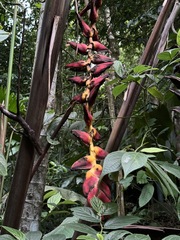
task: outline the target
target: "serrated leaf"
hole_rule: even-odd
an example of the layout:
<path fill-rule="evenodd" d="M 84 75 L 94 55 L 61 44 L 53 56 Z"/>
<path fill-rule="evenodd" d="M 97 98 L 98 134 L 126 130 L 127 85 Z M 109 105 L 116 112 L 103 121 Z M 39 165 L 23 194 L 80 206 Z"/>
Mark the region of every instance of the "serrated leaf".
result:
<path fill-rule="evenodd" d="M 104 240 L 118 240 L 122 239 L 125 235 L 131 234 L 131 233 L 125 230 L 117 230 L 115 231 L 111 231 L 110 233 L 106 234 Z"/>
<path fill-rule="evenodd" d="M 154 193 L 154 187 L 153 185 L 148 183 L 148 184 L 145 185 L 142 189 L 139 199 L 139 206 L 142 207 L 148 203 L 151 199 Z"/>
<path fill-rule="evenodd" d="M 64 224 L 61 226 L 65 226 L 67 228 L 74 229 L 72 230 L 77 231 L 83 233 L 95 235 L 98 233 L 92 228 L 87 225 L 80 223 L 70 223 L 68 224 Z"/>
<path fill-rule="evenodd" d="M 121 165 L 121 161 L 122 155 L 126 152 L 122 151 L 116 151 L 111 153 L 106 156 L 103 162 L 103 168 L 100 179 L 102 179 L 106 174 L 118 171 L 122 168 Z"/>
<path fill-rule="evenodd" d="M 176 41 L 178 46 L 180 46 L 180 30 L 179 28 L 177 35 Z"/>
<path fill-rule="evenodd" d="M 146 172 L 142 170 L 141 170 L 137 172 L 136 181 L 138 184 L 143 184 L 148 183 L 147 177 L 148 177 L 146 174 Z"/>
<path fill-rule="evenodd" d="M 150 240 L 152 239 L 148 236 L 150 235 L 138 234 L 131 234 L 133 235 L 129 235 L 123 240 Z"/>
<path fill-rule="evenodd" d="M 164 97 L 163 94 L 156 88 L 158 87 L 153 86 L 153 87 L 148 88 L 148 92 L 154 97 L 161 101 L 165 100 L 164 99 Z"/>
<path fill-rule="evenodd" d="M 104 228 L 105 229 L 118 229 L 124 227 L 128 225 L 130 225 L 134 223 L 137 223 L 140 219 L 139 217 L 133 216 L 120 216 L 122 217 L 117 217 L 110 219 L 105 223 Z"/>
<path fill-rule="evenodd" d="M 57 206 L 60 201 L 62 197 L 58 191 L 57 193 L 52 196 L 49 198 L 48 197 L 47 204 L 47 205 L 50 210 L 50 212 Z"/>
<path fill-rule="evenodd" d="M 153 147 L 149 147 L 151 148 L 145 148 L 141 149 L 141 152 L 148 153 L 158 153 L 167 151 L 167 150 L 159 148 Z"/>
<path fill-rule="evenodd" d="M 112 92 L 114 97 L 116 98 L 118 96 L 123 92 L 126 90 L 127 86 L 127 84 L 125 83 L 120 83 L 122 84 L 115 86 L 117 87 L 114 87 Z"/>
<path fill-rule="evenodd" d="M 92 207 L 97 213 L 101 214 L 104 212 L 105 206 L 104 208 L 104 203 L 98 198 L 97 197 L 93 197 L 90 201 Z"/>
<path fill-rule="evenodd" d="M 0 176 L 6 176 L 7 174 L 7 164 L 6 159 L 5 159 L 3 154 L 1 152 L 0 155 Z"/>
<path fill-rule="evenodd" d="M 27 233 L 26 234 L 26 239 L 31 240 L 41 240 L 42 236 L 42 232 L 38 231 L 31 231 Z"/>
<path fill-rule="evenodd" d="M 142 167 L 147 163 L 148 157 L 148 156 L 142 153 L 138 152 L 127 152 L 122 155 L 122 157 L 121 162 L 124 173 L 124 178 L 126 178 L 129 173 L 133 172 L 133 171 Z"/>
<path fill-rule="evenodd" d="M 26 240 L 26 238 L 25 234 L 20 231 L 16 229 L 10 228 L 12 227 L 2 226 L 2 228 L 3 228 L 12 235 L 18 240 Z"/>
<path fill-rule="evenodd" d="M 162 239 L 163 240 L 180 240 L 180 236 L 176 235 L 171 235 L 169 236 L 168 236 Z"/>
<path fill-rule="evenodd" d="M 100 220 L 99 216 L 95 215 L 93 211 L 90 207 L 74 207 L 76 208 L 71 208 L 72 212 L 73 210 L 73 215 L 78 218 L 89 222 L 98 223 L 100 222 Z"/>
<path fill-rule="evenodd" d="M 107 215 L 111 215 L 115 213 L 117 213 L 118 209 L 118 207 L 116 203 L 111 202 L 109 203 L 104 203 L 104 207 L 105 207 L 103 214 L 104 216 Z"/>

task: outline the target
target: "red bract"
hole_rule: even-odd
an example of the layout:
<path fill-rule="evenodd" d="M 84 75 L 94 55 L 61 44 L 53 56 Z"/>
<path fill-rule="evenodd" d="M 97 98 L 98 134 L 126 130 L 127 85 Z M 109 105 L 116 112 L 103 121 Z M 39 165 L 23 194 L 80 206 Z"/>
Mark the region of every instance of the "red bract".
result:
<path fill-rule="evenodd" d="M 95 2 L 93 0 L 92 2 L 91 9 L 89 19 L 90 17 L 90 19 L 92 26 L 95 22 L 96 24 L 96 22 L 98 18 L 98 12 L 95 6 Z"/>
<path fill-rule="evenodd" d="M 97 146 L 94 147 L 94 151 L 95 153 L 97 158 L 100 159 L 104 159 L 108 154 L 108 152 L 101 148 Z"/>
<path fill-rule="evenodd" d="M 73 83 L 75 83 L 80 86 L 85 86 L 86 84 L 86 79 L 88 78 L 85 77 L 75 76 L 68 79 L 69 80 Z"/>
<path fill-rule="evenodd" d="M 92 72 L 93 77 L 96 77 L 102 74 L 106 69 L 110 68 L 113 64 L 113 62 L 105 62 L 107 63 L 102 63 L 95 66 L 91 69 L 91 74 Z"/>
<path fill-rule="evenodd" d="M 83 105 L 84 115 L 84 120 L 86 124 L 88 127 L 88 128 L 92 125 L 93 117 L 89 109 L 89 106 L 86 104 Z"/>
<path fill-rule="evenodd" d="M 96 163 L 96 158 L 94 156 L 88 155 L 86 156 L 85 156 L 81 158 L 75 162 L 74 163 L 71 167 L 71 170 L 83 170 L 92 169 L 93 167 Z"/>
<path fill-rule="evenodd" d="M 69 40 L 68 44 L 74 49 L 78 51 L 77 52 L 83 55 L 87 55 L 89 53 L 87 52 L 88 46 L 86 44 L 82 43 L 70 42 Z"/>
<path fill-rule="evenodd" d="M 86 132 L 79 130 L 72 130 L 73 135 L 75 136 L 83 142 L 84 144 L 89 146 L 89 145 L 91 141 L 91 136 Z"/>
<path fill-rule="evenodd" d="M 92 49 L 95 51 L 99 52 L 100 51 L 107 51 L 108 49 L 108 48 L 98 41 L 92 41 L 91 45 L 92 44 L 93 45 Z"/>
<path fill-rule="evenodd" d="M 89 61 L 80 60 L 80 61 L 67 64 L 65 67 L 66 68 L 68 68 L 73 71 L 86 71 L 87 69 L 88 64 L 89 66 Z"/>
<path fill-rule="evenodd" d="M 89 85 L 90 89 L 91 89 L 95 87 L 99 87 L 104 83 L 105 79 L 109 77 L 109 74 L 105 74 L 103 75 L 102 75 L 96 78 L 93 78 L 90 83 L 90 87 Z"/>
<path fill-rule="evenodd" d="M 105 55 L 98 54 L 94 54 L 91 58 L 91 62 L 95 64 L 98 64 L 108 62 L 113 62 L 113 60 L 109 57 L 108 57 Z"/>
<path fill-rule="evenodd" d="M 79 19 L 79 24 L 82 30 L 84 36 L 88 38 L 93 36 L 93 32 L 89 25 L 87 24 L 86 23 L 77 12 L 78 21 Z"/>

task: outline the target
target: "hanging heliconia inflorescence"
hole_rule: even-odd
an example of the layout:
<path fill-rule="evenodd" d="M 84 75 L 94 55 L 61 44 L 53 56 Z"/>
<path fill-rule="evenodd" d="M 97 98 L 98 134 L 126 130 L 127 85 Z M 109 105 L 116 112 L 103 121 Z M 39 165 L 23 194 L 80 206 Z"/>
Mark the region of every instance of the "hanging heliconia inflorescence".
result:
<path fill-rule="evenodd" d="M 106 74 L 101 75 L 107 69 L 113 65 L 113 60 L 109 57 L 101 53 L 108 50 L 104 45 L 99 42 L 98 33 L 95 25 L 97 21 L 99 8 L 102 4 L 102 0 L 90 0 L 87 6 L 79 13 L 77 13 L 78 22 L 83 33 L 87 40 L 87 44 L 82 43 L 70 42 L 67 43 L 80 54 L 87 55 L 87 60 L 82 60 L 75 62 L 67 64 L 66 67 L 73 71 L 86 73 L 86 75 L 80 76 L 75 76 L 70 78 L 69 80 L 74 83 L 80 86 L 84 86 L 85 90 L 80 94 L 74 97 L 72 101 L 77 103 L 82 104 L 84 112 L 84 119 L 87 128 L 87 132 L 79 130 L 74 130 L 71 132 L 87 146 L 89 147 L 89 154 L 76 161 L 71 168 L 73 170 L 80 169 L 84 170 L 88 170 L 86 174 L 85 180 L 83 184 L 83 192 L 87 199 L 88 205 L 90 205 L 90 200 L 95 196 L 102 200 L 104 202 L 111 202 L 111 192 L 109 186 L 102 180 L 99 184 L 99 180 L 102 170 L 102 166 L 97 162 L 105 158 L 108 153 L 104 150 L 98 146 L 94 146 L 94 141 L 98 141 L 100 139 L 100 135 L 96 129 L 92 125 L 93 121 L 92 108 L 98 93 L 100 87 L 110 75 Z M 90 24 L 89 26 L 82 18 L 83 15 L 89 11 L 90 10 L 89 16 Z"/>

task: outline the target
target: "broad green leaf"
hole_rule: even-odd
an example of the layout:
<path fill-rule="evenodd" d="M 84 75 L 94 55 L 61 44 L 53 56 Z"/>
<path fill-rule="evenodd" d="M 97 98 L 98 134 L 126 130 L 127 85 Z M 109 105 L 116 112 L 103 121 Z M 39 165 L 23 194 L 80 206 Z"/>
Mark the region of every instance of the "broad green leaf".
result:
<path fill-rule="evenodd" d="M 2 226 L 5 230 L 15 237 L 15 239 L 20 240 L 26 240 L 26 238 L 25 234 L 20 231 L 16 229 L 10 228 L 12 227 Z"/>
<path fill-rule="evenodd" d="M 80 235 L 82 236 L 78 236 L 77 239 L 80 240 L 96 240 L 97 238 L 87 235 Z"/>
<path fill-rule="evenodd" d="M 99 198 L 95 197 L 93 197 L 90 202 L 92 207 L 97 213 L 102 214 L 104 212 L 105 208 L 104 204 Z"/>
<path fill-rule="evenodd" d="M 1 42 L 8 38 L 10 34 L 9 33 L 4 31 L 5 30 L 0 30 L 0 42 Z"/>
<path fill-rule="evenodd" d="M 112 231 L 109 233 L 105 235 L 104 240 L 119 240 L 121 239 L 126 235 L 132 234 L 131 233 L 125 230 L 115 230 L 117 231 Z"/>
<path fill-rule="evenodd" d="M 127 189 L 131 184 L 133 180 L 134 176 L 133 175 L 131 176 L 124 178 L 126 179 L 121 179 L 120 182 L 120 184 L 122 184 L 124 189 Z"/>
<path fill-rule="evenodd" d="M 180 46 L 180 30 L 179 28 L 177 35 L 176 41 L 178 46 Z"/>
<path fill-rule="evenodd" d="M 47 204 L 47 205 L 50 210 L 50 212 L 57 206 L 60 201 L 62 197 L 59 192 L 57 193 L 49 198 L 48 197 Z"/>
<path fill-rule="evenodd" d="M 152 68 L 152 66 L 143 65 L 139 65 L 134 68 L 133 69 L 134 73 L 139 74 L 141 74 L 148 71 L 153 70 L 157 70 L 157 68 Z"/>
<path fill-rule="evenodd" d="M 163 240 L 180 240 L 180 236 L 176 235 L 171 235 L 169 236 L 168 236 L 162 239 Z"/>
<path fill-rule="evenodd" d="M 92 228 L 87 225 L 80 223 L 70 223 L 68 224 L 63 224 L 63 226 L 65 226 L 67 228 L 74 229 L 72 230 L 77 231 L 83 233 L 90 234 L 94 236 L 98 233 Z"/>
<path fill-rule="evenodd" d="M 153 147 L 149 147 L 151 148 L 145 148 L 141 149 L 141 152 L 148 153 L 158 153 L 167 151 L 167 150 L 159 148 Z"/>
<path fill-rule="evenodd" d="M 136 223 L 140 220 L 140 218 L 135 216 L 120 216 L 122 217 L 117 217 L 110 219 L 105 223 L 104 228 L 105 229 L 118 229 L 126 226 L 129 225 Z"/>
<path fill-rule="evenodd" d="M 104 215 L 111 215 L 115 213 L 117 213 L 118 209 L 118 207 L 116 203 L 111 202 L 109 203 L 104 203 L 104 207 L 105 207 L 103 214 Z"/>
<path fill-rule="evenodd" d="M 10 235 L 6 234 L 0 236 L 0 240 L 15 240 L 15 238 Z"/>
<path fill-rule="evenodd" d="M 116 151 L 114 152 L 113 152 L 107 155 L 105 159 L 104 160 L 103 164 L 103 168 L 100 179 L 102 179 L 105 175 L 110 173 L 119 171 L 121 168 L 121 159 L 123 155 L 126 152 L 122 151 Z"/>
<path fill-rule="evenodd" d="M 120 78 L 123 78 L 125 73 L 125 69 L 124 66 L 121 61 L 116 60 L 115 62 L 114 60 L 114 65 L 113 66 L 115 70 L 115 71 Z"/>
<path fill-rule="evenodd" d="M 127 84 L 125 83 L 120 83 L 122 84 L 118 85 L 115 87 L 114 88 L 112 92 L 115 98 L 120 95 L 120 94 L 126 90 L 127 86 Z"/>
<path fill-rule="evenodd" d="M 139 206 L 142 207 L 148 203 L 151 199 L 154 193 L 154 189 L 153 185 L 148 183 L 148 184 L 145 185 L 142 189 L 139 199 Z"/>
<path fill-rule="evenodd" d="M 124 240 L 150 240 L 152 239 L 148 236 L 150 235 L 138 234 L 131 234 L 133 235 L 128 235 L 127 238 L 126 236 Z"/>
<path fill-rule="evenodd" d="M 146 162 L 147 162 L 148 156 L 142 153 L 138 152 L 127 152 L 123 154 L 122 157 L 121 161 L 123 170 L 124 172 L 124 178 L 126 178 L 129 173 L 133 172 L 133 171 L 142 167 L 145 166 Z"/>
<path fill-rule="evenodd" d="M 42 236 L 42 232 L 38 231 L 31 231 L 27 233 L 26 234 L 26 239 L 31 240 L 41 240 Z"/>
<path fill-rule="evenodd" d="M 89 222 L 98 223 L 100 222 L 100 220 L 99 216 L 95 215 L 93 211 L 90 207 L 74 207 L 76 208 L 71 208 L 72 212 L 73 210 L 73 215 L 78 218 Z"/>
<path fill-rule="evenodd" d="M 63 224 L 68 224 L 77 223 L 78 221 L 78 219 L 74 217 L 67 217 L 60 225 L 50 232 L 45 235 L 44 237 L 49 237 L 55 235 L 61 234 L 65 235 L 68 240 L 70 238 L 71 239 L 74 233 L 74 230 L 68 227 L 63 226 Z"/>
<path fill-rule="evenodd" d="M 156 86 L 154 86 L 149 88 L 148 87 L 148 92 L 154 97 L 161 101 L 165 100 L 164 99 L 164 97 L 162 93 L 158 90 Z"/>
<path fill-rule="evenodd" d="M 66 240 L 66 236 L 62 234 L 55 234 L 57 235 L 44 236 L 42 240 L 61 240 L 59 239 L 63 240 Z M 34 238 L 34 240 L 35 240 L 35 239 Z"/>
<path fill-rule="evenodd" d="M 6 176 L 7 174 L 7 164 L 6 159 L 5 159 L 3 154 L 1 152 L 0 155 L 0 176 Z"/>
<path fill-rule="evenodd" d="M 172 60 L 176 55 L 179 51 L 179 48 L 175 48 L 173 49 L 167 50 L 163 52 L 158 54 L 158 58 L 159 60 L 168 61 Z"/>
<path fill-rule="evenodd" d="M 149 177 L 145 174 L 147 173 L 143 170 L 140 170 L 137 172 L 136 181 L 138 184 L 144 184 L 148 183 L 147 177 Z"/>
<path fill-rule="evenodd" d="M 166 162 L 158 161 L 153 161 L 156 163 L 161 166 L 161 169 L 162 167 L 165 171 L 170 173 L 178 178 L 180 178 L 180 166 L 176 165 Z"/>

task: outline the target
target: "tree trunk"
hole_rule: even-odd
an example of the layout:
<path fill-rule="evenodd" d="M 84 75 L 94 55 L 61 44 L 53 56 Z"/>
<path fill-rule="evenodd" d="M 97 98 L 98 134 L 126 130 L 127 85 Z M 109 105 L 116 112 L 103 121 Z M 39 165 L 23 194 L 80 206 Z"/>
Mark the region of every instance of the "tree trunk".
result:
<path fill-rule="evenodd" d="M 67 19 L 70 4 L 71 0 L 53 0 L 55 1 L 46 0 L 43 20 L 42 25 L 42 29 L 38 46 L 37 55 L 34 66 L 34 70 L 32 78 L 32 83 L 30 96 L 26 118 L 26 121 L 30 127 L 34 132 L 35 138 L 39 139 L 40 134 L 43 122 L 44 115 L 46 110 L 49 91 L 51 85 L 60 48 L 62 43 L 62 39 Z M 6 209 L 4 219 L 3 225 L 19 229 L 21 217 L 29 183 L 33 165 L 35 153 L 33 143 L 24 135 L 22 139 L 13 178 Z M 57 32 L 53 32 L 53 27 L 57 27 Z"/>

